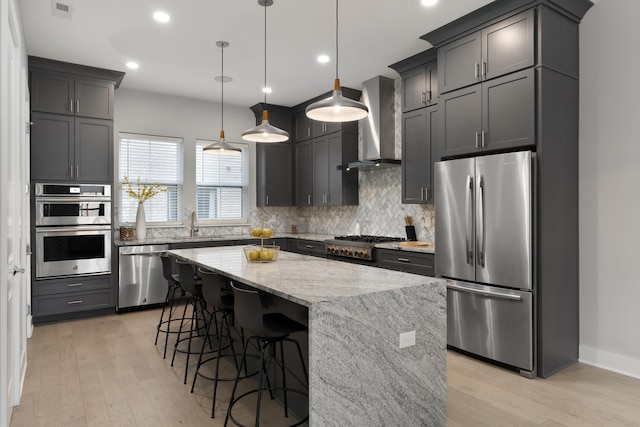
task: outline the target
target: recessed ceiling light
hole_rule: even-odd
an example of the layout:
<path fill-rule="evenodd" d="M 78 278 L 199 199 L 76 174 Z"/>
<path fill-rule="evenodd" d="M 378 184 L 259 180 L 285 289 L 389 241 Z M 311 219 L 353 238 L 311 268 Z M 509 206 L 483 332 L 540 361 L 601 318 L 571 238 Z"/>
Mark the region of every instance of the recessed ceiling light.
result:
<path fill-rule="evenodd" d="M 163 11 L 158 11 L 154 12 L 153 16 L 155 20 L 161 23 L 165 23 L 170 21 L 170 15 L 167 13 Z"/>
<path fill-rule="evenodd" d="M 325 54 L 322 54 L 317 57 L 317 61 L 320 63 L 328 63 L 330 60 L 329 56 Z"/>
<path fill-rule="evenodd" d="M 437 0 L 421 0 L 421 4 L 424 6 L 428 7 L 433 6 L 439 1 Z"/>
<path fill-rule="evenodd" d="M 129 62 L 127 62 L 126 65 L 129 69 L 137 69 L 139 68 L 139 64 L 135 62 L 131 61 Z"/>
<path fill-rule="evenodd" d="M 270 87 L 266 87 L 262 89 L 263 92 L 268 94 L 271 93 L 272 93 L 272 89 Z"/>

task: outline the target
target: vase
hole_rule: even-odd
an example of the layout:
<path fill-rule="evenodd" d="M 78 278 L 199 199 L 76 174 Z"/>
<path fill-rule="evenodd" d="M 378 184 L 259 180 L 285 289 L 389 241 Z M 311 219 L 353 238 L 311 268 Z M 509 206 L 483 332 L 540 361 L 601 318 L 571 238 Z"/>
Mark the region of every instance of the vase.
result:
<path fill-rule="evenodd" d="M 136 216 L 136 236 L 138 240 L 142 240 L 146 238 L 146 221 L 143 203 L 139 203 L 138 206 Z"/>

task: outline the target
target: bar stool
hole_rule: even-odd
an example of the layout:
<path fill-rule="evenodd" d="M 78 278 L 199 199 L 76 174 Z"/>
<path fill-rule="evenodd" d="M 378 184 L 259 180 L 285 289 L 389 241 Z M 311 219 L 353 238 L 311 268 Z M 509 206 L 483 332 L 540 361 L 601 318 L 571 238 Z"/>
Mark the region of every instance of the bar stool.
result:
<path fill-rule="evenodd" d="M 164 277 L 167 281 L 168 287 L 159 322 L 156 327 L 157 331 L 154 344 L 157 345 L 159 335 L 161 332 L 165 334 L 165 338 L 163 354 L 163 358 L 165 360 L 168 343 L 169 334 L 177 334 L 179 330 L 171 330 L 171 323 L 183 320 L 174 316 L 174 313 L 177 308 L 175 294 L 181 292 L 178 274 L 172 274 L 171 260 L 166 253 L 161 253 L 160 256 L 162 263 Z M 165 320 L 165 313 L 167 314 L 167 318 Z"/>
<path fill-rule="evenodd" d="M 263 391 L 269 391 L 271 399 L 273 396 L 272 392 L 277 390 L 284 391 L 284 416 L 288 417 L 287 393 L 292 392 L 308 396 L 306 391 L 287 387 L 285 371 L 289 370 L 285 367 L 283 342 L 287 341 L 295 344 L 302 364 L 305 378 L 304 386 L 308 387 L 308 375 L 299 343 L 288 336 L 293 333 L 306 330 L 306 327 L 281 313 L 273 313 L 263 314 L 260 296 L 257 291 L 237 288 L 232 282 L 231 286 L 234 294 L 234 311 L 236 320 L 244 330 L 251 334 L 243 343 L 243 355 L 235 380 L 224 424 L 226 426 L 229 420 L 236 425 L 242 426 L 232 415 L 233 406 L 241 399 L 253 393 L 257 393 L 257 398 L 255 418 L 255 426 L 259 426 L 261 398 Z M 251 340 L 255 340 L 260 350 L 260 356 L 258 388 L 244 393 L 237 397 L 235 395 L 242 368 L 246 361 L 247 350 Z M 267 362 L 275 361 L 281 368 L 282 380 L 282 387 L 271 386 L 268 376 L 268 369 Z M 308 416 L 289 426 L 291 427 L 301 425 L 308 420 Z M 276 344 L 279 344 L 281 360 L 277 359 Z M 265 378 L 268 386 L 264 387 Z"/>
<path fill-rule="evenodd" d="M 225 356 L 233 357 L 234 363 L 237 370 L 238 368 L 237 356 L 241 355 L 235 352 L 232 333 L 232 323 L 234 311 L 234 295 L 231 293 L 223 293 L 223 289 L 228 282 L 227 278 L 214 272 L 209 271 L 199 268 L 198 273 L 202 280 L 202 291 L 203 297 L 210 311 L 209 329 L 215 322 L 217 338 L 217 343 L 214 349 L 218 354 L 203 360 L 203 356 L 205 352 L 206 341 L 203 342 L 192 385 L 191 392 L 193 393 L 198 376 L 214 381 L 213 397 L 211 418 L 215 418 L 215 407 L 217 396 L 217 387 L 219 381 L 235 381 L 235 375 L 230 378 L 220 378 L 219 371 L 220 359 Z M 205 364 L 215 359 L 215 372 L 213 377 L 208 376 L 199 369 Z M 225 355 L 223 352 L 229 348 L 231 352 Z M 219 319 L 219 328 L 216 319 Z"/>
<path fill-rule="evenodd" d="M 175 361 L 176 353 L 186 353 L 186 358 L 184 378 L 184 384 L 186 384 L 189 364 L 189 360 L 191 355 L 199 354 L 199 351 L 192 351 L 192 341 L 194 334 L 197 336 L 203 336 L 205 341 L 209 341 L 210 348 L 213 348 L 207 329 L 206 313 L 206 304 L 202 296 L 202 290 L 201 279 L 195 274 L 193 265 L 179 259 L 175 259 L 179 269 L 179 282 L 182 289 L 188 294 L 174 348 L 171 364 L 172 367 Z M 187 349 L 179 348 L 179 344 L 185 340 L 188 341 Z M 191 308 L 190 318 L 187 318 L 187 308 Z M 188 330 L 188 337 L 183 337 L 183 333 L 187 333 L 186 327 Z"/>

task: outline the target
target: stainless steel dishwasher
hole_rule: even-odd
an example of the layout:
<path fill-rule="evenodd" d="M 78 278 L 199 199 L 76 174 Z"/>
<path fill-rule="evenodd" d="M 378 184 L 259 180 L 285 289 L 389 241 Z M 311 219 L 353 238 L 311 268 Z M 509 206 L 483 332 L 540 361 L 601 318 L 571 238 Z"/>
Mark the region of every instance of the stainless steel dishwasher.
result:
<path fill-rule="evenodd" d="M 119 248 L 119 267 L 118 298 L 117 309 L 163 303 L 165 299 L 168 285 L 163 275 L 162 263 L 159 254 L 168 250 L 168 245 L 146 245 L 142 246 L 124 246 Z"/>

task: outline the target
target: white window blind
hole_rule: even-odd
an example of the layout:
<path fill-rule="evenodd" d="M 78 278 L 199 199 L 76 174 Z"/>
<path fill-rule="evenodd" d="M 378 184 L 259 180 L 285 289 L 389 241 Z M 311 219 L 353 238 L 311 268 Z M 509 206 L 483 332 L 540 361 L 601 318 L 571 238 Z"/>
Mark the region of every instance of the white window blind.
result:
<path fill-rule="evenodd" d="M 167 191 L 158 194 L 144 203 L 145 214 L 147 222 L 172 222 L 179 221 L 178 213 L 182 211 L 183 155 L 183 139 L 155 136 L 119 133 L 119 181 L 121 188 L 121 202 L 119 208 L 119 222 L 134 222 L 138 203 L 136 199 L 129 196 L 122 185 L 125 175 L 135 191 L 137 189 L 137 181 L 140 180 L 140 185 L 161 184 L 166 187 Z"/>
<path fill-rule="evenodd" d="M 212 143 L 213 141 L 197 140 L 196 147 L 196 168 L 197 214 L 199 220 L 210 219 L 219 220 L 246 219 L 247 215 L 248 171 L 248 144 L 233 144 L 233 146 L 241 149 L 241 155 L 237 156 L 221 155 L 203 151 L 203 147 Z"/>

